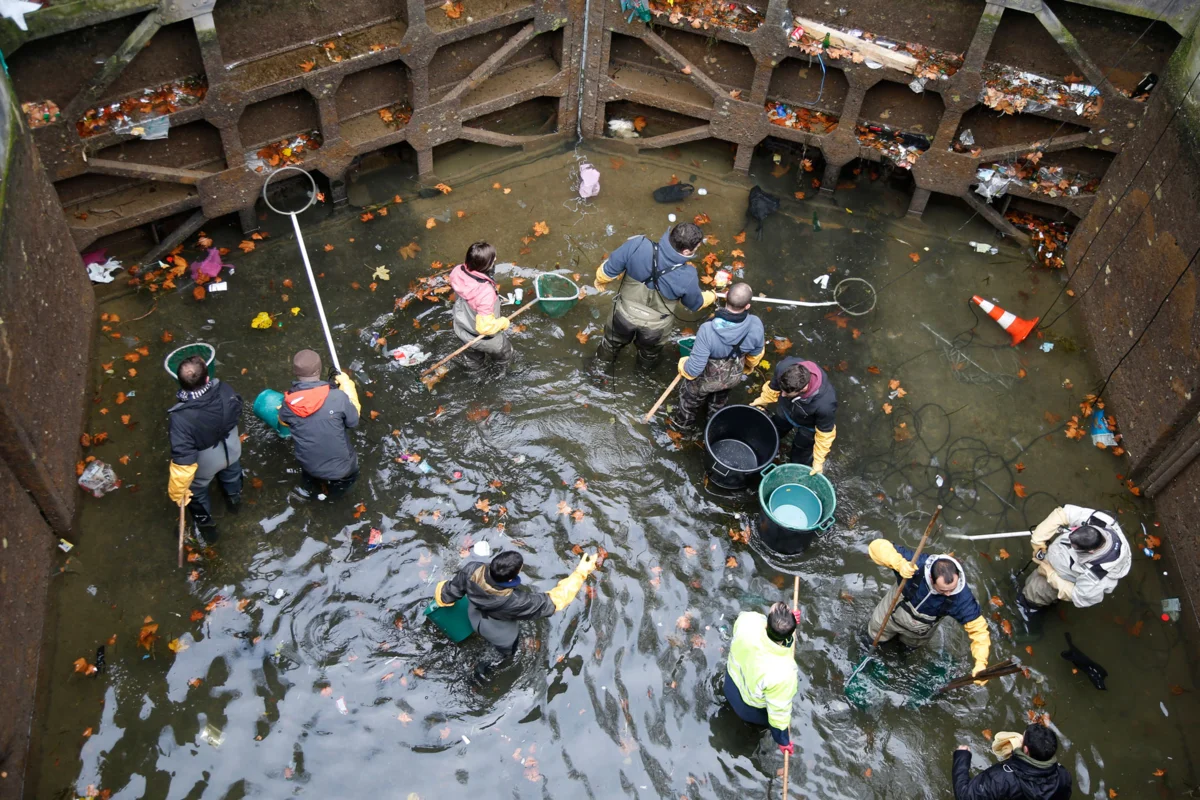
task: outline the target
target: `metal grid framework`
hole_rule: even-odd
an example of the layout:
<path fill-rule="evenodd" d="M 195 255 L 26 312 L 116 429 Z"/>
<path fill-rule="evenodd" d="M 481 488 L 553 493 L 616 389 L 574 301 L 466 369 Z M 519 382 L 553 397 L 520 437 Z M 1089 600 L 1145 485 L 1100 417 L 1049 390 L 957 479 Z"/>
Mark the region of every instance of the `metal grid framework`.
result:
<path fill-rule="evenodd" d="M 842 121 L 830 134 L 773 126 L 764 111 L 777 75 L 795 66 L 799 51 L 789 47 L 790 0 L 769 0 L 761 26 L 750 32 L 714 26 L 699 31 L 659 16 L 652 25 L 630 20 L 617 0 L 465 0 L 466 13 L 454 19 L 434 0 L 394 0 L 394 14 L 344 26 L 299 43 L 262 42 L 262 50 L 232 63 L 223 54 L 215 0 L 107 0 L 82 13 L 58 14 L 52 5 L 29 17 L 31 32 L 0 31 L 0 46 L 12 61 L 33 40 L 70 36 L 124 17 L 138 24 L 62 108 L 62 120 L 33 130 L 43 165 L 56 186 L 98 175 L 80 192 L 63 197 L 64 213 L 75 243 L 82 249 L 111 234 L 190 212 L 147 258 L 156 258 L 218 216 L 238 212 L 244 229 L 257 227 L 253 206 L 266 175 L 246 168 L 247 154 L 263 143 L 316 129 L 324 145 L 306 154 L 301 165 L 329 178 L 334 202 L 345 201 L 347 171 L 365 154 L 405 142 L 415 150 L 420 177 L 434 174 L 434 148 L 459 139 L 532 151 L 574 135 L 576 118 L 585 138 L 604 138 L 606 108 L 615 103 L 634 104 L 672 116 L 674 131 L 611 144 L 641 152 L 714 137 L 735 146 L 734 169 L 746 172 L 754 149 L 770 136 L 819 150 L 825 161 L 821 193 L 833 195 L 843 166 L 857 159 L 880 161 L 880 151 L 860 144 L 853 123 L 870 122 L 865 103 L 874 88 L 889 82 L 903 88 L 914 76 L 890 67 L 871 69 L 866 63 L 838 63 L 832 112 Z M 984 4 L 961 67 L 950 79 L 929 81 L 926 90 L 941 99 L 929 149 L 912 168 L 916 185 L 908 213 L 920 216 L 933 191 L 960 197 L 1002 231 L 1025 243 L 1029 236 L 972 191 L 977 165 L 1039 149 L 1049 154 L 1086 148 L 1116 155 L 1136 133 L 1147 107 L 1119 92 L 1044 0 L 1004 0 Z M 1060 107 L 1025 115 L 1064 125 L 1053 137 L 987 147 L 975 155 L 951 150 L 964 116 L 979 106 L 985 66 L 1003 16 L 1015 12 L 1034 15 L 1088 83 L 1098 87 L 1104 102 L 1099 115 L 1086 121 Z M 176 155 L 156 161 L 105 157 L 105 152 L 135 137 L 109 130 L 81 139 L 74 122 L 87 110 L 119 98 L 113 92 L 130 65 L 170 25 L 178 38 L 181 23 L 194 35 L 208 89 L 201 103 L 169 114 L 172 130 L 197 122 L 212 126 L 220 137 L 209 159 Z M 559 126 L 549 134 L 519 135 L 499 132 L 474 121 L 543 97 L 557 105 Z M 1008 192 L 1085 217 L 1095 194 L 1050 198 L 1013 184 Z M 110 214 L 80 214 L 99 197 L 137 197 L 128 210 Z M 702 54 L 713 47 L 733 54 L 743 73 L 737 83 Z M 376 112 L 402 100 L 412 105 L 412 120 L 399 127 L 385 125 Z M 360 44 L 358 55 L 339 61 L 323 58 L 324 40 Z M 1146 19 L 1162 18 L 1165 12 L 1149 0 L 1138 7 Z M 1162 20 L 1186 30 L 1185 15 Z M 896 0 L 895 5 L 922 8 L 922 0 Z M 389 70 L 391 74 L 371 84 L 371 75 Z"/>

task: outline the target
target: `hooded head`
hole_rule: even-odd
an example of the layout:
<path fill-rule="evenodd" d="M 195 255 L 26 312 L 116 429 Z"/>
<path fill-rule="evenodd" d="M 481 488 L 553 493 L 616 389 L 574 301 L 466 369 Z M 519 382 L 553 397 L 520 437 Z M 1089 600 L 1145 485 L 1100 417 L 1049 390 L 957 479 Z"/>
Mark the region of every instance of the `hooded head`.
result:
<path fill-rule="evenodd" d="M 928 587 L 935 593 L 946 596 L 954 596 L 965 589 L 962 567 L 955 559 L 948 555 L 936 555 L 930 557 L 925 563 L 925 575 Z"/>
<path fill-rule="evenodd" d="M 321 358 L 317 352 L 306 348 L 296 353 L 293 358 L 293 370 L 295 378 L 300 381 L 319 380 L 322 366 Z"/>

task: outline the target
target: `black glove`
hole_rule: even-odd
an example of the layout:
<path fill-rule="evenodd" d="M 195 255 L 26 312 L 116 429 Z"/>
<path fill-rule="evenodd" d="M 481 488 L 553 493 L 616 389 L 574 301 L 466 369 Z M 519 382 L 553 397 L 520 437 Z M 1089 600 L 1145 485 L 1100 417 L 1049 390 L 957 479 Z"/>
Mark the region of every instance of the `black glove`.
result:
<path fill-rule="evenodd" d="M 1034 553 L 1034 558 L 1039 561 L 1044 561 L 1047 551 L 1043 549 L 1044 550 L 1039 550 Z"/>
<path fill-rule="evenodd" d="M 332 383 L 337 375 L 340 374 L 340 370 L 335 367 L 331 365 L 328 371 L 327 382 Z"/>

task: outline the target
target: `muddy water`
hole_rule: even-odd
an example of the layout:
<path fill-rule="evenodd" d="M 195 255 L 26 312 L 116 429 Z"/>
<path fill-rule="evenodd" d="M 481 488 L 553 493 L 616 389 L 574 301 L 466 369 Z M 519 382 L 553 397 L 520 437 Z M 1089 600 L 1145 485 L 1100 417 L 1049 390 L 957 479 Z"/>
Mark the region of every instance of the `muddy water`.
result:
<path fill-rule="evenodd" d="M 993 659 L 1018 658 L 1030 673 L 928 700 L 930 681 L 969 667 L 965 634 L 948 621 L 927 651 L 903 658 L 887 650 L 858 705 L 847 702 L 843 681 L 862 655 L 857 637 L 889 577 L 866 558 L 866 543 L 880 534 L 914 545 L 934 505 L 945 504 L 945 533 L 1025 529 L 1062 501 L 1116 509 L 1130 537 L 1154 526 L 1153 509 L 1122 489 L 1125 460 L 1064 436 L 1061 428 L 1095 380 L 1067 319 L 1055 326 L 1051 353 L 1032 342 L 1014 350 L 990 320 L 976 321 L 964 300 L 981 291 L 1026 318 L 1043 312 L 1059 284 L 1012 249 L 976 255 L 965 242 L 995 238 L 987 226 L 957 207 L 931 207 L 923 223 L 903 218 L 907 196 L 864 174 L 831 205 L 793 200 L 799 165 L 776 177 L 766 156 L 753 167 L 757 182 L 788 199 L 763 234 L 740 244 L 754 288 L 775 297 L 828 299 L 813 278 L 859 276 L 878 287 L 878 309 L 861 319 L 760 305 L 768 331 L 827 367 L 842 399 L 829 475 L 838 490 L 837 526 L 784 573 L 730 536 L 756 504 L 706 489 L 701 449 L 638 419 L 673 375 L 673 360 L 647 375 L 626 355 L 614 370 L 594 376 L 585 370 L 611 301 L 591 294 L 558 321 L 531 310 L 515 337 L 516 363 L 478 377 L 456 368 L 431 392 L 369 345 L 374 333 L 442 355 L 457 346 L 446 307 L 417 302 L 391 317 L 394 299 L 435 260 L 454 264 L 471 241 L 488 237 L 522 277 L 557 266 L 585 275 L 628 235 L 665 230 L 669 209 L 648 199 L 673 173 L 710 191 L 681 205 L 683 218 L 707 212 L 718 251 L 734 248 L 750 183 L 730 174 L 727 150 L 701 145 L 640 160 L 592 154 L 602 173 L 602 195 L 586 205 L 571 198 L 571 152 L 454 185 L 453 194 L 421 200 L 401 167 L 362 176 L 356 198 L 405 200 L 366 224 L 354 212 L 308 211 L 302 219 L 342 363 L 362 362 L 363 421 L 354 436 L 363 471 L 353 493 L 336 503 L 302 503 L 288 496 L 298 477 L 289 446 L 250 415 L 249 404 L 262 388 L 287 388 L 291 352 L 323 341 L 286 220 L 267 218 L 269 237 L 247 256 L 234 249 L 230 292 L 196 303 L 188 286 L 153 303 L 150 295 L 123 296 L 102 306 L 122 319 L 99 345 L 91 431 L 111 433 L 92 453 L 116 465 L 124 487 L 84 506 L 79 544 L 53 580 L 55 615 L 44 658 L 49 689 L 37 727 L 37 796 L 190 797 L 404 797 L 778 797 L 781 758 L 768 737 L 743 725 L 717 697 L 733 617 L 790 595 L 793 571 L 801 576 L 800 690 L 793 709 L 792 797 L 950 797 L 949 758 L 956 744 L 970 744 L 977 768 L 991 762 L 984 731 L 1022 730 L 1028 715 L 1048 713 L 1082 797 L 1183 797 L 1194 781 L 1196 697 L 1175 624 L 1161 622 L 1161 564 L 1138 553 L 1132 573 L 1100 608 L 1052 613 L 1041 640 L 1022 639 L 1010 579 L 1030 555 L 1022 540 L 970 548 L 935 539 L 935 550 L 955 549 L 992 621 Z M 174 513 L 166 497 L 165 413 L 174 389 L 159 363 L 170 347 L 195 339 L 217 345 L 217 372 L 245 397 L 246 504 L 238 517 L 216 506 L 222 539 L 183 570 L 175 569 Z M 482 642 L 454 646 L 422 619 L 431 590 L 479 540 L 524 552 L 527 582 L 546 589 L 575 565 L 574 545 L 608 550 L 606 567 L 565 613 L 525 627 L 519 659 L 480 690 L 468 681 Z M 1102 694 L 1059 657 L 1065 631 L 1111 674 Z M 102 676 L 76 675 L 71 665 L 114 637 Z M 468 150 L 447 160 L 442 175 L 477 166 Z M 146 616 L 160 626 L 149 651 L 136 642 Z M 248 326 L 259 310 L 282 315 L 268 332 Z M 131 366 L 122 356 L 144 343 L 152 354 Z M 389 265 L 392 279 L 369 289 L 376 266 Z M 520 253 L 538 220 L 551 229 Z M 235 247 L 241 236 L 218 229 L 218 244 Z M 414 240 L 422 249 L 409 261 L 396 251 Z M 370 528 L 383 531 L 382 547 L 367 550 Z M 430 472 L 396 458 L 418 454 Z M 890 379 L 907 393 L 891 398 Z"/>

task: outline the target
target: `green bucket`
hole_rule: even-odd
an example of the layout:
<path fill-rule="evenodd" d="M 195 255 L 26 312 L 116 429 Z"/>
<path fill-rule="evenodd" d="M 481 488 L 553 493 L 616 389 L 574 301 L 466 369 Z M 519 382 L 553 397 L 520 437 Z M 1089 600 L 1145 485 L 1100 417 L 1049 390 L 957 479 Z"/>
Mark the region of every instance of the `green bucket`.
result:
<path fill-rule="evenodd" d="M 182 346 L 170 352 L 165 358 L 163 364 L 166 371 L 173 379 L 177 379 L 179 365 L 186 359 L 193 356 L 204 356 L 210 377 L 214 374 L 215 348 L 206 343 L 199 342 Z"/>
<path fill-rule="evenodd" d="M 836 507 L 836 496 L 833 486 L 823 474 L 810 475 L 810 466 L 789 463 L 780 465 L 768 465 L 762 472 L 758 492 L 761 510 L 759 518 L 759 536 L 765 545 L 776 552 L 789 555 L 802 553 L 815 540 L 817 533 L 826 531 L 832 526 Z M 805 503 L 809 504 L 801 521 L 796 510 L 805 507 Z M 819 514 L 810 502 L 813 495 L 819 502 Z M 779 513 L 774 509 L 782 503 L 788 510 Z M 793 494 L 795 502 L 787 501 Z"/>
<path fill-rule="evenodd" d="M 451 606 L 445 607 L 439 606 L 435 600 L 431 600 L 425 611 L 425 616 L 439 628 L 455 643 L 460 643 L 475 633 L 468 615 L 468 599 L 464 596 Z"/>
<path fill-rule="evenodd" d="M 253 412 L 259 419 L 274 430 L 280 437 L 285 439 L 291 436 L 290 430 L 279 421 L 279 411 L 284 400 L 284 394 L 271 389 L 264 389 L 256 398 L 253 405 Z"/>
<path fill-rule="evenodd" d="M 695 336 L 687 336 L 678 340 L 677 343 L 681 357 L 689 357 L 694 346 L 696 338 Z"/>
<path fill-rule="evenodd" d="M 536 299 L 543 313 L 552 318 L 557 318 L 561 317 L 570 311 L 578 301 L 581 288 L 573 281 L 560 273 L 542 273 L 535 279 L 535 287 Z"/>

